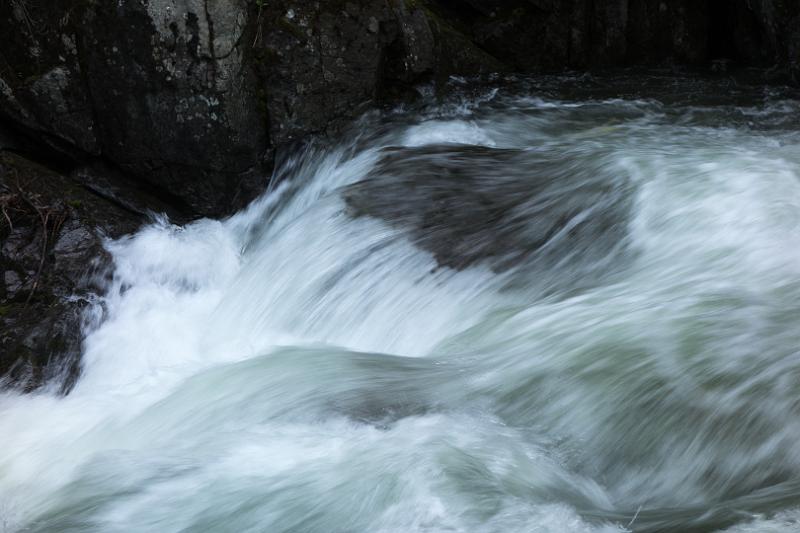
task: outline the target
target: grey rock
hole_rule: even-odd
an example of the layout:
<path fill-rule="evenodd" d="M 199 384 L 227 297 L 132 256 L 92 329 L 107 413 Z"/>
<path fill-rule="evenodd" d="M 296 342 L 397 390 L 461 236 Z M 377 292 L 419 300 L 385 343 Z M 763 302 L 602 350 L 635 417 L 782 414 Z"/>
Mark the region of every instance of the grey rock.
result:
<path fill-rule="evenodd" d="M 408 234 L 410 240 L 433 255 L 440 266 L 461 269 L 483 262 L 500 273 L 516 266 L 536 271 L 538 277 L 557 284 L 559 276 L 552 276 L 554 270 L 572 269 L 583 271 L 576 279 L 588 279 L 602 258 L 611 253 L 621 253 L 630 211 L 630 201 L 624 192 L 627 188 L 627 178 L 621 176 L 616 183 L 610 182 L 589 156 L 578 171 L 574 165 L 565 165 L 561 151 L 539 153 L 523 150 L 447 144 L 419 147 L 386 149 L 382 158 L 366 179 L 348 187 L 343 194 L 351 216 L 368 216 L 382 219 Z"/>

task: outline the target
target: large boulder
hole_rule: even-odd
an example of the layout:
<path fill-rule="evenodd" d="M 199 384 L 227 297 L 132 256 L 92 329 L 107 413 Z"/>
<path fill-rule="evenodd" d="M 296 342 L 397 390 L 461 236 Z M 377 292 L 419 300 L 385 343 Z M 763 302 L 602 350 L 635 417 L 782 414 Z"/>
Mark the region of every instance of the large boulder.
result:
<path fill-rule="evenodd" d="M 246 189 L 266 147 L 265 131 L 251 105 L 255 98 L 254 76 L 242 61 L 243 40 L 249 9 L 247 0 L 152 0 L 148 2 L 81 2 L 61 0 L 37 8 L 24 0 L 13 0 L 0 6 L 0 33 L 8 35 L 11 46 L 4 50 L 0 102 L 1 114 L 40 136 L 46 143 L 73 154 L 77 160 L 88 155 L 101 156 L 187 210 L 199 214 L 219 214 L 234 204 L 237 194 L 254 194 Z"/>
<path fill-rule="evenodd" d="M 265 130 L 252 105 L 256 97 L 255 79 L 242 60 L 249 8 L 247 0 L 206 1 L 202 0 L 151 0 L 147 2 L 97 2 L 84 12 L 78 36 L 85 71 L 86 89 L 91 98 L 102 154 L 128 173 L 138 176 L 163 192 L 166 196 L 200 214 L 219 214 L 235 203 L 239 195 L 250 197 L 257 191 L 248 189 L 266 147 Z"/>

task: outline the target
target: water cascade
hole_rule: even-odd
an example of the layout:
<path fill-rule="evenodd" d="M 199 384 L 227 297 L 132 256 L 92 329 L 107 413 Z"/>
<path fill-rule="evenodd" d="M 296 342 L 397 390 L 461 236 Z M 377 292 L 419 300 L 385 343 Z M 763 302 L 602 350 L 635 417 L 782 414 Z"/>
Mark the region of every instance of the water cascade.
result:
<path fill-rule="evenodd" d="M 3 393 L 0 397 L 0 532 L 122 532 L 258 531 L 283 532 L 395 532 L 800 531 L 800 102 L 778 89 L 707 89 L 704 81 L 669 86 L 630 78 L 620 90 L 575 79 L 542 79 L 507 87 L 466 90 L 450 98 L 367 115 L 330 145 L 312 144 L 286 155 L 267 194 L 228 220 L 201 220 L 181 228 L 164 218 L 107 246 L 115 261 L 110 283 L 88 314 L 81 376 L 70 395 Z"/>

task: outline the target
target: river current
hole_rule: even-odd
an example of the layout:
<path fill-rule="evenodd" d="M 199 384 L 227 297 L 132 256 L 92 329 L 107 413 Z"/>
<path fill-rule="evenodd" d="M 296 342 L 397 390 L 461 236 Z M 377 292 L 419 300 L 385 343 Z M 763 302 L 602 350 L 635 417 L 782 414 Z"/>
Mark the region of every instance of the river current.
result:
<path fill-rule="evenodd" d="M 0 393 L 0 532 L 439 532 L 800 531 L 800 98 L 788 89 L 751 86 L 737 82 L 654 76 L 607 79 L 584 76 L 463 86 L 443 100 L 424 93 L 415 104 L 366 116 L 339 135 L 337 143 L 312 143 L 283 155 L 265 195 L 227 220 L 202 220 L 180 227 L 159 216 L 135 235 L 106 243 L 114 261 L 113 275 L 87 316 L 81 375 L 70 395 Z"/>

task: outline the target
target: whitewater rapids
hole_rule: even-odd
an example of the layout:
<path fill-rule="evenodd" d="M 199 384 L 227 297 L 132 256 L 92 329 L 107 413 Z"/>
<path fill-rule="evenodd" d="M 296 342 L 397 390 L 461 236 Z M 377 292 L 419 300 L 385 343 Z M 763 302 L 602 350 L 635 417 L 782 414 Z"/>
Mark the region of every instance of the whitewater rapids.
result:
<path fill-rule="evenodd" d="M 114 259 L 113 279 L 88 314 L 81 376 L 71 394 L 0 394 L 0 532 L 375 532 L 800 531 L 800 101 L 787 90 L 742 88 L 732 83 L 633 79 L 621 89 L 583 78 L 536 80 L 500 87 L 470 90 L 441 103 L 427 97 L 412 106 L 365 117 L 332 146 L 310 145 L 284 158 L 267 194 L 227 221 L 202 220 L 181 228 L 159 218 L 135 235 L 106 244 Z"/>

